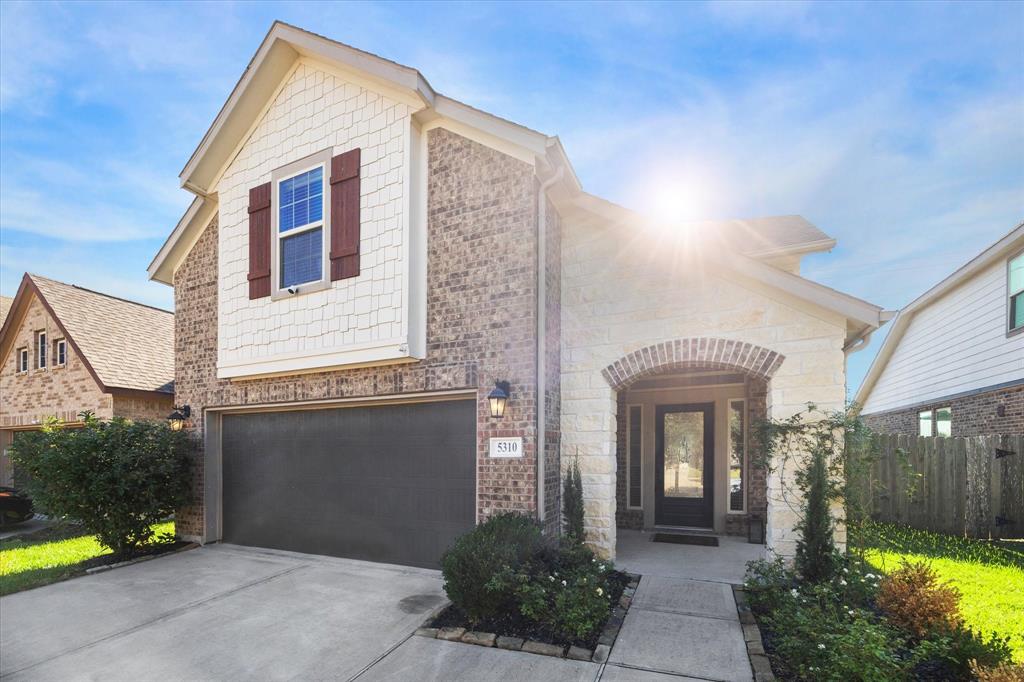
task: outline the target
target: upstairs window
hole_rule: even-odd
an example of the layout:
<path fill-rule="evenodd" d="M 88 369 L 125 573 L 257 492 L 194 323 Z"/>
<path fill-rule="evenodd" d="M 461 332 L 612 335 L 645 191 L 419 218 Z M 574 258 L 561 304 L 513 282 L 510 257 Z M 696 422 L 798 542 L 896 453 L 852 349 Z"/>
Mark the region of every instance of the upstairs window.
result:
<path fill-rule="evenodd" d="M 54 361 L 56 366 L 66 366 L 66 339 L 58 339 L 54 345 Z"/>
<path fill-rule="evenodd" d="M 1014 333 L 1024 329 L 1024 251 L 1010 259 L 1008 267 L 1008 280 L 1009 332 Z"/>
<path fill-rule="evenodd" d="M 47 366 L 47 360 L 48 356 L 47 349 L 47 334 L 41 331 L 37 333 L 36 339 L 37 359 L 37 369 L 45 369 Z"/>
<path fill-rule="evenodd" d="M 17 359 L 17 372 L 27 372 L 29 368 L 29 349 L 26 347 L 18 350 Z"/>
<path fill-rule="evenodd" d="M 277 233 L 281 289 L 324 280 L 323 264 L 324 260 L 324 165 L 318 165 L 277 182 L 278 210 L 278 228 Z"/>

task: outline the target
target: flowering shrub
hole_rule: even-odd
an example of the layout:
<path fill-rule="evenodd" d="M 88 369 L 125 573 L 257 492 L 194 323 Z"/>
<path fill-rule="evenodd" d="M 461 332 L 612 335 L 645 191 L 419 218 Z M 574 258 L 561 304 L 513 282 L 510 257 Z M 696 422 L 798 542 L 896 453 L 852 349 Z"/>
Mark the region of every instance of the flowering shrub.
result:
<path fill-rule="evenodd" d="M 925 563 L 904 563 L 901 567 L 883 580 L 878 593 L 877 605 L 888 617 L 891 622 L 918 638 L 922 638 L 931 633 L 937 633 L 951 630 L 962 622 L 958 605 L 960 596 L 957 589 L 947 584 L 940 583 L 936 573 Z"/>
<path fill-rule="evenodd" d="M 534 567 L 533 571 L 519 573 L 515 578 L 516 585 L 515 590 L 520 612 L 524 616 L 547 627 L 555 636 L 568 640 L 587 640 L 607 621 L 611 608 L 611 589 L 609 583 L 611 575 L 611 565 L 592 558 L 560 571 L 543 564 Z"/>
<path fill-rule="evenodd" d="M 771 656 L 778 676 L 784 679 L 815 680 L 974 680 L 970 665 L 975 660 L 981 667 L 990 668 L 1012 660 L 1007 640 L 992 636 L 987 639 L 952 620 L 944 621 L 947 625 L 922 637 L 913 634 L 878 608 L 882 599 L 882 582 L 890 585 L 898 583 L 875 572 L 871 566 L 854 558 L 842 558 L 832 579 L 824 582 L 805 582 L 781 560 L 750 562 L 745 583 L 750 605 L 762 627 L 765 647 Z"/>

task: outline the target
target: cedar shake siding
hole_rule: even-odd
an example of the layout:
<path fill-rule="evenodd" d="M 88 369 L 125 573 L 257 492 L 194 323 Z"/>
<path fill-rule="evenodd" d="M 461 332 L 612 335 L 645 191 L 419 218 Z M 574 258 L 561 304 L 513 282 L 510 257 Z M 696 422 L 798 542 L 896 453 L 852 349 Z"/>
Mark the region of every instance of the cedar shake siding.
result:
<path fill-rule="evenodd" d="M 426 358 L 419 362 L 233 381 L 217 378 L 218 259 L 219 227 L 216 219 L 207 227 L 175 274 L 176 324 L 176 401 L 192 407 L 190 425 L 201 444 L 205 412 L 207 408 L 393 395 L 466 389 L 477 392 L 477 497 L 479 518 L 500 510 L 536 511 L 536 191 L 532 167 L 518 160 L 441 128 L 428 131 L 427 312 Z M 523 435 L 525 455 L 520 459 L 488 459 L 489 437 Z M 490 419 L 486 397 L 497 379 L 511 381 L 512 394 L 505 417 L 499 421 Z M 549 520 L 557 506 L 557 436 L 549 440 L 546 497 Z M 205 514 L 201 502 L 177 515 L 180 535 L 202 537 Z M 549 389 L 547 421 L 558 423 L 557 361 L 548 361 Z M 558 260 L 548 258 L 549 306 L 557 306 Z M 549 357 L 557 354 L 558 315 L 548 315 Z M 203 456 L 197 456 L 197 500 L 202 500 Z"/>

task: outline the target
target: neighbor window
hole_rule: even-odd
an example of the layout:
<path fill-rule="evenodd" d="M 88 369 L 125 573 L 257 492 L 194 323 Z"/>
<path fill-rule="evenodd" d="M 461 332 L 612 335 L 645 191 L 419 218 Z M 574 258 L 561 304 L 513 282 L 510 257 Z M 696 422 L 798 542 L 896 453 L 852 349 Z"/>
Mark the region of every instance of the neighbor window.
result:
<path fill-rule="evenodd" d="M 930 437 L 933 435 L 933 414 L 932 410 L 919 412 L 919 436 Z"/>
<path fill-rule="evenodd" d="M 45 369 L 47 366 L 47 337 L 45 332 L 37 332 L 36 342 L 37 344 L 37 369 Z"/>
<path fill-rule="evenodd" d="M 627 474 L 628 488 L 628 498 L 627 507 L 632 508 L 642 508 L 642 406 L 630 406 L 628 410 L 627 444 L 628 462 Z"/>
<path fill-rule="evenodd" d="M 278 247 L 280 289 L 323 280 L 324 212 L 324 165 L 319 165 L 281 180 L 277 182 Z"/>
<path fill-rule="evenodd" d="M 728 479 L 729 489 L 729 512 L 744 512 L 745 490 L 744 476 L 746 457 L 746 426 L 745 401 L 741 400 L 729 401 L 729 475 Z"/>
<path fill-rule="evenodd" d="M 1024 251 L 1009 260 L 1008 283 L 1009 331 L 1013 332 L 1024 328 Z"/>
<path fill-rule="evenodd" d="M 950 407 L 944 407 L 935 410 L 935 435 L 942 437 L 950 437 L 952 432 L 952 416 Z"/>
<path fill-rule="evenodd" d="M 64 366 L 66 363 L 66 343 L 65 339 L 58 339 L 54 345 L 54 361 L 56 366 Z"/>
<path fill-rule="evenodd" d="M 17 369 L 18 372 L 27 372 L 29 368 L 29 349 L 26 347 L 18 350 Z"/>

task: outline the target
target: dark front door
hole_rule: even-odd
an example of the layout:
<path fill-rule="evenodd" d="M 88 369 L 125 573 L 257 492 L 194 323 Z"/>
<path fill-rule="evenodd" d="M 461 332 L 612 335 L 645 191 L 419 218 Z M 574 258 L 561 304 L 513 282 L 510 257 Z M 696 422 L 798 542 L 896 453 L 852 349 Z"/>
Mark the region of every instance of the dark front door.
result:
<path fill-rule="evenodd" d="M 472 400 L 225 415 L 222 422 L 223 540 L 232 543 L 400 564 L 438 568 L 441 555 L 457 537 L 474 527 L 476 508 L 476 403 Z"/>
<path fill-rule="evenodd" d="M 705 404 L 663 405 L 656 407 L 655 493 L 655 521 L 657 525 L 709 528 L 713 525 L 714 408 L 712 403 Z"/>

